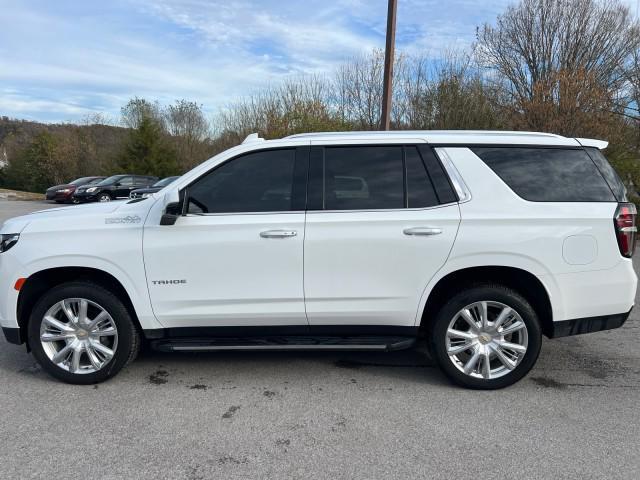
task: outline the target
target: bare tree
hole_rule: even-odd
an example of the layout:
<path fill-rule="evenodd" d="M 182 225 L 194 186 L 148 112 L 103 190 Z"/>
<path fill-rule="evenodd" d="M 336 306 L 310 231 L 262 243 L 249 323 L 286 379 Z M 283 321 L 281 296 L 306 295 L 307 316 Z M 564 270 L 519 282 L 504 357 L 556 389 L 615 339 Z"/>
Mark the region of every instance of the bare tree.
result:
<path fill-rule="evenodd" d="M 151 102 L 143 98 L 133 97 L 127 104 L 121 108 L 121 121 L 124 126 L 130 128 L 138 128 L 142 123 L 145 118 L 150 119 L 160 125 L 164 126 L 162 110 L 158 101 Z"/>
<path fill-rule="evenodd" d="M 164 120 L 167 130 L 173 141 L 180 165 L 185 169 L 191 168 L 206 159 L 209 154 L 205 141 L 210 135 L 210 129 L 209 124 L 202 110 L 202 106 L 194 102 L 182 99 L 169 106 L 164 109 Z"/>
<path fill-rule="evenodd" d="M 582 104 L 582 90 L 589 81 L 588 91 L 597 92 L 601 101 L 603 91 L 609 96 L 608 110 L 613 109 L 614 99 L 625 85 L 627 64 L 633 51 L 640 45 L 640 30 L 637 22 L 631 18 L 628 8 L 616 0 L 522 0 L 518 5 L 509 7 L 505 13 L 499 16 L 495 26 L 487 24 L 478 32 L 479 50 L 483 63 L 497 70 L 504 80 L 503 84 L 509 96 L 508 103 L 513 112 L 521 114 L 528 128 L 549 129 L 549 125 L 544 117 L 530 115 L 532 107 L 547 103 L 574 107 L 560 109 L 552 120 L 559 121 L 557 115 L 564 112 L 569 115 Z M 558 132 L 572 135 L 578 133 L 566 122 L 560 119 Z M 575 85 L 569 84 L 575 79 Z"/>

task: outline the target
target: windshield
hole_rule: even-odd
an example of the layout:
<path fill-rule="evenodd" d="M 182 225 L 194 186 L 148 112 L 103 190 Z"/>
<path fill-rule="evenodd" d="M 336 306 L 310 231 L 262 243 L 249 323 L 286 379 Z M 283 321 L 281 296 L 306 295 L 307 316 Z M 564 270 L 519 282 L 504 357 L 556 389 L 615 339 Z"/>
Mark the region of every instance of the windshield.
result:
<path fill-rule="evenodd" d="M 109 185 L 114 183 L 120 179 L 121 177 L 122 179 L 122 175 L 115 175 L 105 179 L 98 183 L 98 185 Z"/>
<path fill-rule="evenodd" d="M 91 182 L 93 177 L 82 177 L 70 182 L 70 185 L 82 185 Z"/>
<path fill-rule="evenodd" d="M 180 177 L 175 176 L 173 177 L 168 177 L 161 180 L 152 185 L 154 186 L 152 187 L 163 187 L 171 183 Z"/>

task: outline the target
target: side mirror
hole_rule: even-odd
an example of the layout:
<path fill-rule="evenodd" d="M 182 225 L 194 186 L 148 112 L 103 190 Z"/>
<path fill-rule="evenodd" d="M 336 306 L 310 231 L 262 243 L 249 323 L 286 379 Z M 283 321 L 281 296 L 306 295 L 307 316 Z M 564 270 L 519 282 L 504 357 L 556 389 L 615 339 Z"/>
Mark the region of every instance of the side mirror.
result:
<path fill-rule="evenodd" d="M 114 183 L 114 186 L 117 187 L 121 186 L 121 182 L 118 182 Z"/>
<path fill-rule="evenodd" d="M 163 199 L 164 205 L 164 211 L 160 221 L 160 225 L 166 226 L 175 224 L 178 218 L 182 214 L 183 200 L 184 197 L 183 193 L 174 190 L 167 193 Z"/>

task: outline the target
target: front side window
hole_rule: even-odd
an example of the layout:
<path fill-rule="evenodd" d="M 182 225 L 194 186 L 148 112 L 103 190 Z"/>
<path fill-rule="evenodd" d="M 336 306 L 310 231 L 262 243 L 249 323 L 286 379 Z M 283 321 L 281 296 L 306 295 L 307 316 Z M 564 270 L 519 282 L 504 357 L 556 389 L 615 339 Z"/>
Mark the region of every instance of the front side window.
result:
<path fill-rule="evenodd" d="M 295 149 L 283 149 L 252 152 L 234 159 L 216 168 L 197 180 L 187 190 L 188 200 L 187 213 L 243 213 L 291 211 L 295 155 Z"/>
<path fill-rule="evenodd" d="M 329 210 L 390 209 L 404 208 L 404 188 L 402 146 L 369 146 L 363 147 L 325 147 L 324 162 L 324 209 Z"/>

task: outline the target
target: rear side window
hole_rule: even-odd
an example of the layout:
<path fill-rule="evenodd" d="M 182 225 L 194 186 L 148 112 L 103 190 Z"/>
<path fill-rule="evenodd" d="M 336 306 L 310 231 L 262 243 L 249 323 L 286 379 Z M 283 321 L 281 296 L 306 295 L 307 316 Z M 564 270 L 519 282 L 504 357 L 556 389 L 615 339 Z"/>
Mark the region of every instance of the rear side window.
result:
<path fill-rule="evenodd" d="M 404 188 L 402 146 L 359 146 L 357 147 L 329 147 L 325 149 L 324 168 L 324 209 L 329 210 L 395 209 L 404 208 Z"/>
<path fill-rule="evenodd" d="M 423 208 L 438 205 L 438 199 L 434 187 L 416 147 L 408 146 L 405 151 L 406 153 L 405 161 L 407 182 L 407 204 L 408 208 Z"/>
<path fill-rule="evenodd" d="M 442 204 L 446 204 L 458 201 L 458 198 L 449 180 L 449 178 L 442 165 L 436 156 L 432 148 L 426 145 L 419 145 L 419 150 L 426 167 L 429 172 L 440 203 Z"/>
<path fill-rule="evenodd" d="M 502 147 L 478 147 L 471 150 L 478 156 L 517 194 L 525 200 L 541 202 L 615 202 L 616 198 L 594 162 L 584 149 Z"/>
<path fill-rule="evenodd" d="M 586 150 L 604 177 L 619 202 L 627 202 L 626 188 L 617 173 L 608 161 L 604 155 L 598 148 L 588 147 Z"/>

